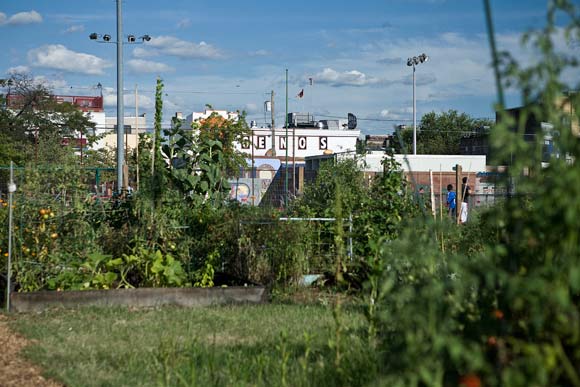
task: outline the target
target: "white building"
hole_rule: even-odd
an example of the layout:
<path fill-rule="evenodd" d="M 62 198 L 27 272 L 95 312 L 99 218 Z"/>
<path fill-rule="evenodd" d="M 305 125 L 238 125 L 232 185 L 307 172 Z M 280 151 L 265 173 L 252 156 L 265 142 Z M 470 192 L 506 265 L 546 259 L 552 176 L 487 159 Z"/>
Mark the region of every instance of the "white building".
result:
<path fill-rule="evenodd" d="M 287 158 L 289 164 L 296 163 L 303 163 L 306 157 L 327 154 L 355 151 L 360 131 L 354 129 L 352 124 L 350 130 L 347 120 L 326 120 L 316 121 L 312 115 L 300 113 L 288 113 L 288 128 L 275 128 L 250 126 L 251 135 L 245 137 L 242 142 L 236 145 L 236 150 L 246 154 L 249 160 L 256 159 L 276 159 L 285 163 Z M 223 118 L 236 121 L 239 117 L 239 113 L 222 110 L 207 109 L 202 112 L 193 112 L 184 119 L 182 113 L 176 112 L 175 117 L 182 120 L 185 128 L 190 128 L 192 123 L 209 117 L 212 113 L 216 113 Z"/>
<path fill-rule="evenodd" d="M 460 165 L 465 173 L 471 172 L 472 173 L 486 171 L 486 155 L 411 155 L 395 154 L 393 158 L 401 165 L 401 169 L 405 172 L 426 172 L 430 171 L 437 172 L 453 172 L 456 165 Z M 385 152 L 380 152 L 374 151 L 366 154 L 365 159 L 366 165 L 363 170 L 370 172 L 379 172 L 383 170 L 381 163 L 385 156 Z"/>
<path fill-rule="evenodd" d="M 260 159 L 269 159 L 274 158 L 285 162 L 288 157 L 288 163 L 303 163 L 306 157 L 356 151 L 357 140 L 360 134 L 360 130 L 329 130 L 310 127 L 312 128 L 277 128 L 273 130 L 269 128 L 251 128 L 252 135 L 245 137 L 242 143 L 236 145 L 236 149 L 247 154 L 249 158 Z"/>
<path fill-rule="evenodd" d="M 106 116 L 105 112 L 91 112 L 91 121 L 96 122 L 95 135 L 105 135 L 93 145 L 93 149 L 99 149 L 107 147 L 112 149 L 117 147 L 117 135 L 116 133 L 117 117 Z M 124 139 L 125 146 L 128 150 L 135 149 L 138 144 L 138 138 L 139 134 L 145 133 L 147 126 L 145 114 L 138 117 L 132 116 L 128 116 L 124 117 L 125 132 Z"/>
<path fill-rule="evenodd" d="M 211 114 L 215 113 L 225 119 L 237 121 L 239 117 L 239 113 L 235 112 L 229 112 L 226 110 L 222 110 L 206 109 L 202 112 L 193 112 L 186 117 L 185 121 L 186 127 L 190 128 L 192 123 L 200 120 L 208 118 Z M 177 112 L 175 116 L 180 119 L 182 118 L 181 112 Z"/>

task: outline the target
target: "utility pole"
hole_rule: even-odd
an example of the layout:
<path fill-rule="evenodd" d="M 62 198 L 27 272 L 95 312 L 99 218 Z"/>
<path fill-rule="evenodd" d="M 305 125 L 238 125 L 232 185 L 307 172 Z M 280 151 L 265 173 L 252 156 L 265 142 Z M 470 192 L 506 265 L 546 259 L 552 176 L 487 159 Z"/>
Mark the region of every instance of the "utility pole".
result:
<path fill-rule="evenodd" d="M 461 188 L 462 180 L 462 169 L 461 165 L 457 164 L 456 165 L 455 169 L 456 173 L 456 223 L 460 225 L 460 219 L 461 207 L 463 200 L 463 189 Z"/>
<path fill-rule="evenodd" d="M 412 83 L 413 107 L 413 154 L 416 155 L 417 153 L 417 138 L 416 111 L 416 107 L 415 86 L 415 65 L 413 65 Z"/>
<path fill-rule="evenodd" d="M 136 140 L 136 185 L 135 189 L 138 190 L 139 188 L 139 132 L 138 99 L 138 87 L 136 83 L 135 86 L 135 112 L 136 122 L 135 122 Z"/>
<path fill-rule="evenodd" d="M 297 128 L 293 127 L 292 132 L 292 145 L 293 149 L 292 149 L 293 169 L 292 176 L 293 190 L 292 194 L 295 195 L 296 191 L 296 159 L 295 152 L 296 148 L 295 139 L 295 133 L 296 129 Z"/>
<path fill-rule="evenodd" d="M 124 146 L 124 123 L 123 78 L 123 43 L 122 20 L 122 0 L 116 0 L 117 6 L 116 8 L 117 12 L 117 76 L 117 193 L 121 195 L 126 188 L 123 186 L 124 182 L 123 176 L 124 156 L 123 150 Z"/>
<path fill-rule="evenodd" d="M 276 157 L 276 149 L 275 130 L 275 115 L 274 98 L 275 94 L 273 90 L 271 92 L 271 141 L 272 157 Z"/>
<path fill-rule="evenodd" d="M 284 189 L 285 205 L 285 209 L 287 209 L 288 203 L 288 69 L 286 69 L 286 103 L 285 126 L 285 164 L 285 184 Z"/>

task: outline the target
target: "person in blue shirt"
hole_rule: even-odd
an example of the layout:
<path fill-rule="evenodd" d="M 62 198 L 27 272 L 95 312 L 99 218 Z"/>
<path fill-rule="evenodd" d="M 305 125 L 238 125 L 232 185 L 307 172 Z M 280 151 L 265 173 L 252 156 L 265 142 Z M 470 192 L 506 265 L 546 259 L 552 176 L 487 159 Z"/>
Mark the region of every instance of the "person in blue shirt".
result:
<path fill-rule="evenodd" d="M 448 210 L 449 215 L 454 219 L 456 216 L 456 193 L 453 189 L 453 185 L 449 184 L 447 187 L 447 201 L 446 203 Z"/>

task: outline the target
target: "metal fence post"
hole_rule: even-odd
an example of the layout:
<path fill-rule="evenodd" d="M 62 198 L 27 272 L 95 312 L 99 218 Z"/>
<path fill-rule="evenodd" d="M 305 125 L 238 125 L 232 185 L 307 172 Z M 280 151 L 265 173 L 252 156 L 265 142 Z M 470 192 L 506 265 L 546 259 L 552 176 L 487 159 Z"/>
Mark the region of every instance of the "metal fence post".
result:
<path fill-rule="evenodd" d="M 351 261 L 353 260 L 353 240 L 352 236 L 353 232 L 353 224 L 352 213 L 350 213 L 349 216 L 349 237 L 348 241 L 349 245 L 349 250 L 348 254 Z"/>
<path fill-rule="evenodd" d="M 13 163 L 11 160 L 10 167 L 10 179 L 8 184 L 9 200 L 9 219 L 8 242 L 8 252 L 7 269 L 6 308 L 7 312 L 10 312 L 10 306 L 11 284 L 11 265 L 12 251 L 13 229 L 13 194 L 16 190 L 16 186 L 13 180 L 14 178 L 13 167 Z"/>

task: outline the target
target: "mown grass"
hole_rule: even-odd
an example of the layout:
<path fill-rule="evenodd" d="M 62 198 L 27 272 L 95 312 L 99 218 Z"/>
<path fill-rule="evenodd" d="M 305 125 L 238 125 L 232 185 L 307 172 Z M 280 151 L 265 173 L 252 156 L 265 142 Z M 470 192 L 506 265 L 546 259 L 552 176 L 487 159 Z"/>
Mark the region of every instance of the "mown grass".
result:
<path fill-rule="evenodd" d="M 373 377 L 375 362 L 364 337 L 364 318 L 361 312 L 353 308 L 316 305 L 292 305 L 270 304 L 185 309 L 173 307 L 144 310 L 134 310 L 126 308 L 93 308 L 18 315 L 11 317 L 11 327 L 33 341 L 32 345 L 25 350 L 25 355 L 45 370 L 45 375 L 70 386 L 299 386 L 363 385 Z"/>

